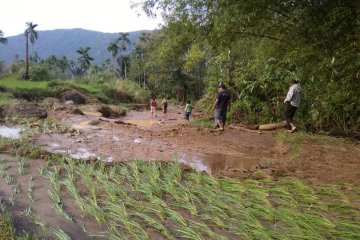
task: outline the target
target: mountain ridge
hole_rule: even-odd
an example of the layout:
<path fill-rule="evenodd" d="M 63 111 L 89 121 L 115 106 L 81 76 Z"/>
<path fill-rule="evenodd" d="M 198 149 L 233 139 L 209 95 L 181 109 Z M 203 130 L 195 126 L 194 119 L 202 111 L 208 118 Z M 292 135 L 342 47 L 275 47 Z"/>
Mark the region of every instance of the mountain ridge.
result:
<path fill-rule="evenodd" d="M 112 58 L 111 53 L 107 51 L 107 46 L 119 36 L 119 33 L 108 33 L 78 28 L 71 29 L 59 29 L 38 31 L 39 36 L 37 41 L 33 45 L 29 44 L 29 55 L 32 51 L 37 52 L 38 56 L 42 59 L 46 58 L 52 55 L 59 57 L 66 56 L 68 60 L 75 60 L 80 56 L 76 52 L 80 47 L 85 48 L 90 47 L 89 55 L 94 58 L 93 64 L 102 64 L 108 59 Z M 25 59 L 25 38 L 23 34 L 19 34 L 11 37 L 7 37 L 8 41 L 7 45 L 0 45 L 0 61 L 3 61 L 8 64 L 14 61 L 17 55 L 20 60 Z M 151 30 L 138 30 L 140 31 L 127 32 L 129 35 L 130 44 L 127 44 L 127 53 L 133 49 L 139 37 L 142 32 L 151 32 Z"/>

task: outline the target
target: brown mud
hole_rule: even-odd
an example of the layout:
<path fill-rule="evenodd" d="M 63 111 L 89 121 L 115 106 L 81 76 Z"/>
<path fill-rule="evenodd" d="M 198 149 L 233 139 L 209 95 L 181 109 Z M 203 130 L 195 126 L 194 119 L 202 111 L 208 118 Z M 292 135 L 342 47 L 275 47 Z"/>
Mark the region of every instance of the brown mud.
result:
<path fill-rule="evenodd" d="M 182 107 L 176 107 L 172 106 L 165 117 L 159 110 L 153 118 L 149 111 L 129 111 L 124 117 L 113 119 L 105 119 L 93 108 L 83 109 L 84 115 L 77 115 L 69 114 L 64 111 L 50 112 L 49 118 L 75 128 L 77 132 L 61 134 L 41 134 L 34 143 L 51 152 L 68 154 L 76 158 L 96 158 L 107 162 L 120 161 L 130 161 L 134 159 L 140 159 L 148 161 L 177 161 L 185 164 L 199 171 L 204 171 L 217 175 L 224 175 L 236 177 L 246 177 L 259 170 L 263 171 L 274 176 L 294 176 L 312 182 L 342 182 L 356 184 L 360 184 L 360 148 L 358 142 L 345 141 L 340 144 L 320 143 L 309 136 L 299 147 L 299 151 L 297 155 L 292 154 L 292 145 L 284 143 L 281 139 L 274 137 L 274 132 L 245 130 L 227 128 L 223 132 L 191 125 L 184 119 Z M 195 118 L 199 115 L 195 111 Z"/>

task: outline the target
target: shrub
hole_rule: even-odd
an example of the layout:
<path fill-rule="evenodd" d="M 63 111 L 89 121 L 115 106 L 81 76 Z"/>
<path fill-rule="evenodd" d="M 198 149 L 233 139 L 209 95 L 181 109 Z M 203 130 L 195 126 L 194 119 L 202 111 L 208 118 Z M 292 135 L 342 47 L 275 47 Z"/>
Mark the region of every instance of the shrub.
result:
<path fill-rule="evenodd" d="M 47 81 L 51 79 L 51 75 L 50 71 L 46 65 L 36 65 L 32 70 L 30 74 L 30 79 L 34 81 Z"/>

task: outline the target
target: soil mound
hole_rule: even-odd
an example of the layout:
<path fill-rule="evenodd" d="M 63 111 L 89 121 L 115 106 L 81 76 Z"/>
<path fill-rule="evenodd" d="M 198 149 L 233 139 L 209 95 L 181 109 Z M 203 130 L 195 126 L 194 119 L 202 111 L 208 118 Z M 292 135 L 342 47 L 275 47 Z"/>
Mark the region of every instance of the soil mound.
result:
<path fill-rule="evenodd" d="M 42 107 L 37 105 L 37 104 L 25 102 L 21 102 L 19 103 L 15 103 L 9 104 L 2 106 L 1 111 L 1 116 L 6 117 L 6 116 L 11 117 L 33 117 L 46 118 L 48 114 L 46 110 Z"/>
<path fill-rule="evenodd" d="M 108 106 L 103 105 L 98 108 L 97 111 L 101 113 L 103 117 L 110 118 L 116 118 L 121 116 L 125 116 L 126 115 L 126 111 L 124 110 L 115 110 Z"/>
<path fill-rule="evenodd" d="M 85 104 L 86 102 L 86 98 L 81 92 L 77 90 L 72 88 L 67 87 L 62 89 L 62 99 L 60 99 L 64 102 L 68 101 L 72 101 L 75 104 Z"/>

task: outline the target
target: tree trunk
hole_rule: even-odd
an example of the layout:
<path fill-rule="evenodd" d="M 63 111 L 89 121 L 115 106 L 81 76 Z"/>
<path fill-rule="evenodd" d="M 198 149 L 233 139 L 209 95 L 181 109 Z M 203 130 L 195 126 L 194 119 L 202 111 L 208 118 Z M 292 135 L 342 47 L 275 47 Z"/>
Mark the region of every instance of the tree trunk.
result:
<path fill-rule="evenodd" d="M 144 69 L 144 73 L 143 86 L 144 90 L 146 87 L 146 79 L 145 66 Z"/>
<path fill-rule="evenodd" d="M 284 128 L 286 128 L 286 122 L 284 121 L 282 122 L 267 124 L 265 124 L 259 125 L 259 130 L 274 130 Z"/>
<path fill-rule="evenodd" d="M 137 72 L 138 84 L 141 89 L 141 81 L 140 72 L 140 68 L 139 63 L 137 67 Z"/>
<path fill-rule="evenodd" d="M 114 78 L 116 78 L 116 59 L 117 58 L 113 57 L 113 63 L 114 67 L 113 65 Z"/>
<path fill-rule="evenodd" d="M 127 69 L 126 62 L 124 62 L 124 75 L 126 81 L 127 79 Z"/>
<path fill-rule="evenodd" d="M 29 53 L 28 55 L 29 50 L 28 47 L 29 49 L 28 44 L 28 33 L 25 34 L 26 40 L 26 54 L 25 69 L 25 73 L 23 77 L 25 79 L 29 79 Z"/>

